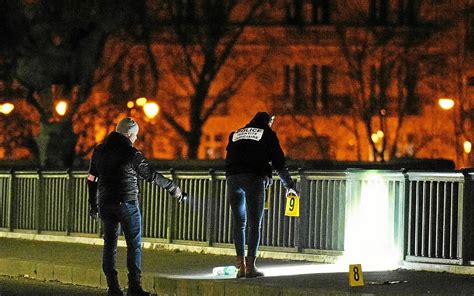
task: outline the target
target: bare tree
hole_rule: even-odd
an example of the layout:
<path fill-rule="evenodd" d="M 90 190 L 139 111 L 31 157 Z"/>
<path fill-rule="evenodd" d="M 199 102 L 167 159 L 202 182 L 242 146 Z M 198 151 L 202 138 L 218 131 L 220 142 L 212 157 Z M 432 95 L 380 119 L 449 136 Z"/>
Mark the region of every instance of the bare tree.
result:
<path fill-rule="evenodd" d="M 104 73 L 96 73 L 101 65 L 103 51 L 109 36 L 128 24 L 135 7 L 134 1 L 51 1 L 2 1 L 2 13 L 5 18 L 2 28 L 5 32 L 0 43 L 9 45 L 3 52 L 8 56 L 11 62 L 11 77 L 18 80 L 26 90 L 24 98 L 39 113 L 41 126 L 39 135 L 36 139 L 40 157 L 40 161 L 43 166 L 55 166 L 71 167 L 74 161 L 76 144 L 79 136 L 73 130 L 73 122 L 80 108 L 89 97 L 95 84 L 104 78 Z M 54 111 L 55 102 L 65 99 L 68 103 L 68 112 L 62 117 L 57 115 Z"/>
<path fill-rule="evenodd" d="M 397 153 L 400 136 L 405 121 L 406 115 L 416 113 L 420 106 L 418 92 L 419 83 L 427 73 L 422 71 L 424 62 L 428 60 L 427 54 L 424 50 L 434 31 L 432 27 L 421 26 L 417 18 L 423 1 L 412 1 L 409 7 L 399 7 L 407 10 L 408 14 L 400 13 L 397 21 L 399 26 L 394 26 L 388 17 L 378 18 L 370 14 L 366 16 L 363 11 L 346 7 L 351 13 L 355 15 L 354 19 L 359 21 L 359 25 L 347 24 L 337 24 L 336 29 L 340 51 L 343 57 L 352 99 L 352 114 L 350 121 L 344 120 L 343 124 L 351 129 L 357 141 L 359 158 L 362 147 L 361 135 L 365 136 L 367 141 L 371 146 L 375 160 L 385 161 L 388 149 L 390 157 L 394 157 Z M 391 131 L 387 122 L 389 117 L 395 120 L 395 128 Z M 364 129 L 359 131 L 359 122 L 363 125 Z M 373 135 L 380 131 L 378 136 Z M 378 12 L 383 14 L 384 10 Z"/>
<path fill-rule="evenodd" d="M 211 116 L 225 109 L 226 102 L 237 93 L 245 81 L 265 60 L 266 53 L 259 57 L 254 55 L 244 56 L 246 52 L 238 50 L 238 45 L 246 28 L 259 16 L 266 1 L 262 0 L 240 1 L 235 0 L 217 1 L 204 0 L 187 2 L 177 1 L 166 1 L 161 10 L 162 19 L 143 7 L 141 19 L 142 23 L 141 31 L 137 35 L 137 40 L 146 47 L 146 55 L 150 62 L 150 70 L 155 84 L 150 86 L 156 97 L 160 97 L 161 113 L 166 122 L 180 135 L 187 145 L 187 157 L 191 159 L 197 158 L 204 126 Z M 157 50 L 153 50 L 155 38 L 162 38 L 156 43 L 166 44 Z M 157 86 L 167 79 L 167 85 Z"/>

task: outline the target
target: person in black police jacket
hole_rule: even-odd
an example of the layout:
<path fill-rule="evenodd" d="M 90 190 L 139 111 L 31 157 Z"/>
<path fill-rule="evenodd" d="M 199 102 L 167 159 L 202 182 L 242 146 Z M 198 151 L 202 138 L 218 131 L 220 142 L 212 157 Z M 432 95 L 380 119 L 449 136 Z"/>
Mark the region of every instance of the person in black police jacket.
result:
<path fill-rule="evenodd" d="M 237 258 L 238 278 L 245 277 L 250 278 L 264 275 L 256 268 L 255 261 L 260 241 L 261 225 L 264 207 L 265 188 L 272 184 L 272 167 L 277 171 L 285 188 L 289 191 L 296 193 L 295 184 L 290 177 L 286 164 L 284 154 L 281 148 L 276 134 L 271 128 L 274 118 L 265 112 L 258 112 L 246 126 L 230 134 L 227 147 L 226 166 L 227 194 L 233 215 L 234 228 L 233 232 Z M 247 257 L 244 258 L 245 242 L 245 234 L 247 219 L 249 228 Z"/>
<path fill-rule="evenodd" d="M 133 147 L 139 130 L 138 124 L 132 118 L 123 118 L 116 127 L 116 131 L 109 134 L 106 138 L 104 143 L 95 147 L 90 163 L 88 178 L 90 214 L 94 219 L 99 215 L 103 224 L 104 241 L 103 256 L 103 270 L 107 280 L 108 288 L 108 295 L 123 295 L 118 280 L 116 266 L 117 242 L 119 231 L 119 223 L 124 234 L 127 246 L 128 295 L 150 295 L 141 288 L 141 215 L 138 202 L 138 196 L 139 192 L 138 181 L 139 176 L 150 182 L 166 189 L 179 201 L 185 200 L 187 196 L 173 181 L 166 178 L 154 169 L 145 158 L 142 152 Z"/>

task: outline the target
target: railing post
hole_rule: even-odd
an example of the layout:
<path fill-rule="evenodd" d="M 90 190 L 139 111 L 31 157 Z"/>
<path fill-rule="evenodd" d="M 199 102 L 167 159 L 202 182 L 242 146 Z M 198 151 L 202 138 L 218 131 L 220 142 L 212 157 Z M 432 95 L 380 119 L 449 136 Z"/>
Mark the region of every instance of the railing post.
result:
<path fill-rule="evenodd" d="M 303 170 L 300 168 L 298 171 L 299 177 L 298 177 L 300 185 L 300 216 L 297 220 L 298 222 L 297 227 L 298 225 L 297 251 L 301 253 L 303 249 L 307 247 L 306 243 L 308 240 L 308 226 L 309 206 L 309 202 L 310 194 L 309 190 L 308 181 Z"/>
<path fill-rule="evenodd" d="M 167 223 L 168 227 L 167 228 L 167 237 L 168 243 L 172 243 L 173 240 L 175 236 L 176 227 L 175 226 L 175 220 L 176 222 L 175 215 L 175 204 L 174 199 L 170 199 L 168 203 L 167 202 L 168 207 L 167 212 L 168 212 Z M 173 182 L 178 185 L 178 180 L 176 176 L 175 171 L 171 168 L 170 172 Z"/>
<path fill-rule="evenodd" d="M 411 208 L 411 201 L 412 195 L 411 197 L 412 192 L 411 185 L 408 174 L 406 169 L 404 169 L 403 172 L 404 181 L 403 186 L 403 191 L 401 191 L 402 197 L 402 207 L 400 210 L 403 214 L 403 226 L 401 242 L 401 260 L 404 261 L 408 253 L 410 247 L 411 239 L 409 231 L 410 227 L 411 220 L 411 216 L 410 212 Z"/>
<path fill-rule="evenodd" d="M 36 228 L 38 235 L 39 233 L 40 235 L 43 224 L 43 206 L 44 202 L 43 195 L 44 197 L 43 190 L 43 179 L 42 172 L 43 171 L 39 170 L 37 172 L 38 176 L 38 180 L 37 189 L 35 193 L 36 201 L 36 205 L 35 203 L 36 209 Z"/>
<path fill-rule="evenodd" d="M 65 219 L 64 224 L 65 222 L 66 235 L 69 236 L 71 232 L 71 219 L 73 188 L 73 179 L 72 172 L 69 168 L 67 175 L 67 189 L 65 197 Z"/>
<path fill-rule="evenodd" d="M 215 228 L 214 230 L 215 212 L 215 201 L 217 200 L 216 191 L 217 187 L 216 186 L 216 182 L 215 173 L 213 169 L 209 169 L 209 178 L 210 182 L 208 192 L 207 212 L 206 219 L 207 245 L 212 246 L 214 239 L 214 234 Z"/>
<path fill-rule="evenodd" d="M 464 195 L 464 190 L 465 186 L 464 182 L 459 182 L 458 187 L 458 206 L 457 210 L 458 216 L 457 239 L 457 258 L 461 260 L 462 265 L 466 260 L 464 251 L 465 245 L 465 235 L 464 233 L 466 221 L 464 213 L 465 207 L 464 200 L 465 202 Z"/>
<path fill-rule="evenodd" d="M 474 218 L 472 214 L 474 210 L 474 202 L 473 200 L 474 196 L 473 192 L 474 188 L 474 171 L 471 169 L 467 169 L 463 171 L 465 181 L 463 193 L 463 200 L 464 204 L 463 211 L 465 213 L 463 216 L 463 242 L 462 249 L 464 258 L 464 262 L 472 261 L 474 259 L 473 244 L 474 240 L 473 237 L 474 231 L 471 229 L 474 225 Z"/>
<path fill-rule="evenodd" d="M 14 211 L 13 192 L 13 176 L 14 178 L 13 170 L 10 170 L 10 176 L 8 180 L 7 202 L 8 204 L 8 226 L 7 226 L 10 232 L 14 231 L 13 230 L 13 226 L 14 220 L 13 221 L 14 215 Z"/>

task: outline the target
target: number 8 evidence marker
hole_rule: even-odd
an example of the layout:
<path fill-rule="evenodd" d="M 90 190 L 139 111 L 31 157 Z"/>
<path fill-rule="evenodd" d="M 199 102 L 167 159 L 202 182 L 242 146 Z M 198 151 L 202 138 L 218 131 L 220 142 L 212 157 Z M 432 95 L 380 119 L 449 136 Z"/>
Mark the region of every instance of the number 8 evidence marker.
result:
<path fill-rule="evenodd" d="M 364 281 L 362 269 L 361 264 L 352 264 L 350 265 L 349 266 L 349 284 L 351 287 L 358 286 L 364 286 Z"/>

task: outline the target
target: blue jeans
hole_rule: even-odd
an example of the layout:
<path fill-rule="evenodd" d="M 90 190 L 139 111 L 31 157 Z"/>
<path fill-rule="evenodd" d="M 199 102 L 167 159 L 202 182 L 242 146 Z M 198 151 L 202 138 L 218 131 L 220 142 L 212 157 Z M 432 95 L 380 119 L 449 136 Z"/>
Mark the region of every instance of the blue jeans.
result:
<path fill-rule="evenodd" d="M 103 256 L 103 271 L 107 278 L 112 278 L 117 276 L 116 264 L 117 250 L 117 242 L 119 234 L 119 224 L 121 225 L 125 238 L 127 246 L 127 263 L 129 284 L 136 285 L 140 284 L 141 270 L 141 215 L 140 210 L 136 201 L 124 202 L 118 204 L 113 204 L 101 205 L 99 209 L 103 227 L 103 237 L 104 241 Z"/>
<path fill-rule="evenodd" d="M 244 256 L 245 244 L 245 233 L 248 219 L 249 234 L 248 237 L 248 249 L 247 256 L 252 257 L 256 257 L 257 251 L 260 243 L 261 229 L 261 225 L 264 208 L 265 186 L 265 177 L 260 176 L 253 174 L 240 174 L 227 176 L 227 192 L 233 216 L 233 228 L 234 240 L 237 256 Z"/>

